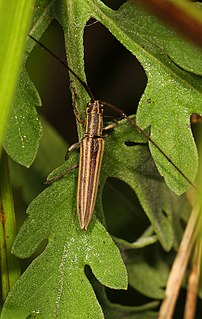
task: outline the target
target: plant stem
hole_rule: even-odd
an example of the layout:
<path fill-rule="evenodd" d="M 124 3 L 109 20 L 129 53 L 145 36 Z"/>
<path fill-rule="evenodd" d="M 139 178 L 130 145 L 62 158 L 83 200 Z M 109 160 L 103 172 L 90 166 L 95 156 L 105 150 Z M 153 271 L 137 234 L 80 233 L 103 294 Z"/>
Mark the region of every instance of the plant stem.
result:
<path fill-rule="evenodd" d="M 0 163 L 0 205 L 1 209 L 0 214 L 0 220 L 1 224 L 0 231 L 0 236 L 1 266 L 2 295 L 4 301 L 8 293 L 15 282 L 19 278 L 20 274 L 19 264 L 17 258 L 11 254 L 11 250 L 16 233 L 16 222 L 15 217 L 13 200 L 11 187 L 10 182 L 8 164 L 7 160 L 7 156 L 3 151 Z"/>
<path fill-rule="evenodd" d="M 197 231 L 196 230 L 200 215 L 200 205 L 196 204 L 193 208 L 186 228 L 183 237 L 176 257 L 173 264 L 168 280 L 165 293 L 165 297 L 160 308 L 159 315 L 158 319 L 170 319 L 172 318 L 175 306 L 179 292 L 184 276 L 194 243 L 196 239 L 196 235 Z"/>
<path fill-rule="evenodd" d="M 200 277 L 201 254 L 202 246 L 202 242 L 201 238 L 199 238 L 196 243 L 194 253 L 192 264 L 192 267 L 190 271 L 188 280 L 187 289 L 187 294 L 185 308 L 184 315 L 184 319 L 194 319 L 195 317 L 196 307 L 197 301 L 198 289 Z"/>

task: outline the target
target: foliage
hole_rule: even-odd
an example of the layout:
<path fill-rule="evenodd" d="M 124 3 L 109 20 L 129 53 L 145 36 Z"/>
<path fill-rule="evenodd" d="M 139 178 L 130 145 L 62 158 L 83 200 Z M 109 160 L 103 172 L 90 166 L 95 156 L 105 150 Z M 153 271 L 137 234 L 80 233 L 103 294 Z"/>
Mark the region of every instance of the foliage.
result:
<path fill-rule="evenodd" d="M 0 85 L 1 107 L 0 130 L 0 146 L 2 149 L 2 143 L 5 133 L 5 129 L 10 111 L 10 107 L 14 94 L 18 73 L 22 59 L 23 51 L 25 40 L 26 33 L 29 27 L 31 15 L 32 11 L 33 1 L 23 1 L 10 5 L 4 1 L 0 1 L 0 5 L 1 9 L 0 14 L 0 34 L 1 38 L 0 55 L 0 60 L 2 61 L 0 71 Z"/>
<path fill-rule="evenodd" d="M 173 249 L 177 248 L 183 230 L 180 221 L 181 215 L 187 213 L 187 204 L 183 197 L 178 197 L 173 192 L 180 195 L 190 187 L 186 181 L 153 145 L 149 145 L 152 156 L 152 160 L 145 138 L 139 133 L 125 120 L 121 120 L 115 129 L 108 133 L 100 181 L 100 186 L 94 215 L 87 231 L 79 230 L 76 209 L 77 170 L 72 171 L 39 194 L 41 187 L 36 177 L 32 188 L 26 171 L 21 169 L 17 173 L 15 164 L 11 162 L 15 187 L 22 187 L 22 197 L 26 202 L 38 195 L 31 203 L 27 211 L 28 217 L 19 231 L 13 247 L 13 253 L 20 258 L 27 258 L 33 255 L 38 247 L 38 255 L 32 262 L 10 292 L 2 311 L 1 319 L 50 318 L 109 318 L 139 319 L 156 318 L 159 300 L 163 298 L 163 292 L 173 254 Z M 144 129 L 150 128 L 150 136 L 163 150 L 189 179 L 194 181 L 198 165 L 196 148 L 190 127 L 190 114 L 195 113 L 202 114 L 202 104 L 201 51 L 188 44 L 154 18 L 128 1 L 116 11 L 111 9 L 98 0 L 55 1 L 36 1 L 30 33 L 38 40 L 53 19 L 57 19 L 64 29 L 68 65 L 85 81 L 84 65 L 83 32 L 86 23 L 92 16 L 106 26 L 110 31 L 132 54 L 136 56 L 144 68 L 148 79 L 147 87 L 141 99 L 136 116 L 137 123 Z M 24 63 L 21 72 L 20 79 L 4 141 L 4 148 L 11 158 L 19 164 L 28 167 L 37 159 L 32 170 L 32 174 L 44 176 L 44 169 L 48 171 L 52 163 L 44 164 L 44 154 L 48 157 L 50 153 L 62 154 L 65 142 L 44 122 L 45 131 L 49 133 L 43 138 L 44 142 L 38 154 L 42 130 L 35 108 L 41 104 L 39 95 L 27 74 Z M 115 289 L 127 289 L 127 271 L 130 286 L 144 296 L 144 304 L 139 305 L 135 301 L 133 306 L 118 305 L 110 301 L 103 286 Z M 129 186 L 133 197 L 126 197 L 124 193 L 113 191 L 114 201 L 108 199 L 105 208 L 106 215 L 115 215 L 115 222 L 105 221 L 101 196 L 105 193 L 104 187 L 110 178 L 120 180 Z M 85 114 L 85 106 L 89 99 L 87 93 L 70 73 L 74 103 L 83 118 Z M 122 213 L 130 218 L 126 219 L 126 228 L 130 226 L 131 216 L 135 224 L 132 230 L 136 237 L 131 243 L 124 238 L 111 238 L 109 232 L 116 235 L 120 226 L 119 217 Z M 67 162 L 51 173 L 50 178 L 79 161 L 75 153 Z M 35 44 L 31 39 L 27 39 L 26 59 Z M 81 139 L 83 132 L 82 127 L 78 123 L 78 134 Z M 134 191 L 140 204 L 134 208 Z M 23 186 L 29 184 L 30 190 Z M 105 228 L 106 224 L 109 234 Z"/>

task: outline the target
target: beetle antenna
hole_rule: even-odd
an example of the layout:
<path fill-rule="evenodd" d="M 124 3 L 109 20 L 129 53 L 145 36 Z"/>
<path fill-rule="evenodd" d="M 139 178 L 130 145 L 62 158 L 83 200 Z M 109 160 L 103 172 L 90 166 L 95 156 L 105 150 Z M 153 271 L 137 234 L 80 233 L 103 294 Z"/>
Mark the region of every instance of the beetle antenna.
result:
<path fill-rule="evenodd" d="M 96 101 L 95 100 L 94 96 L 89 87 L 85 82 L 81 80 L 79 76 L 70 68 L 64 60 L 60 58 L 53 52 L 39 41 L 31 35 L 28 36 L 34 41 L 42 48 L 48 52 L 62 65 L 69 70 L 69 71 L 79 82 L 84 88 L 88 94 L 91 99 L 92 102 Z"/>

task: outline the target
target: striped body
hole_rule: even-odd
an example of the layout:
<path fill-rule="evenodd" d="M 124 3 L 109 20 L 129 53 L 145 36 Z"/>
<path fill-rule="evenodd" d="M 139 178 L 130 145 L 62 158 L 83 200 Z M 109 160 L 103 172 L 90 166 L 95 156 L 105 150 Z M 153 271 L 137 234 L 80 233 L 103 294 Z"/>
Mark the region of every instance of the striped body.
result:
<path fill-rule="evenodd" d="M 96 201 L 101 167 L 104 149 L 104 139 L 102 138 L 103 122 L 103 106 L 98 100 L 93 102 L 89 102 L 87 107 L 86 114 L 86 122 L 85 135 L 81 143 L 80 150 L 79 173 L 78 179 L 77 202 L 77 211 L 79 219 L 81 229 L 87 229 L 89 223 L 91 219 L 94 209 Z"/>

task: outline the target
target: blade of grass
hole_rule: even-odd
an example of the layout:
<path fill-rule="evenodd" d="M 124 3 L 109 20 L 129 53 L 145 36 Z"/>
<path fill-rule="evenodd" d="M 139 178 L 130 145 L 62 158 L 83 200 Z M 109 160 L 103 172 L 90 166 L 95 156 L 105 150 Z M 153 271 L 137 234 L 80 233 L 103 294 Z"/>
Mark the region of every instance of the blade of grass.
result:
<path fill-rule="evenodd" d="M 0 219 L 1 225 L 0 230 L 1 244 L 0 248 L 1 252 L 1 270 L 2 292 L 2 296 L 4 301 L 8 293 L 15 282 L 19 278 L 20 274 L 18 259 L 13 255 L 11 255 L 11 249 L 15 238 L 16 232 L 16 222 L 15 217 L 13 200 L 11 187 L 10 182 L 9 172 L 7 159 L 7 155 L 3 151 L 0 163 L 0 177 L 1 175 L 0 184 L 0 207 L 1 205 Z"/>
<path fill-rule="evenodd" d="M 193 258 L 192 267 L 188 284 L 188 293 L 184 315 L 184 319 L 189 318 L 194 318 L 198 288 L 199 281 L 201 274 L 201 251 L 202 239 L 201 235 L 202 221 L 202 216 L 201 212 L 202 204 L 202 153 L 201 131 L 200 130 L 199 139 L 199 152 L 200 164 L 198 172 L 197 183 L 197 187 L 198 191 L 196 193 L 193 189 L 189 191 L 187 195 L 191 204 L 193 208 L 187 225 L 176 257 L 173 264 L 168 280 L 164 299 L 161 306 L 158 319 L 171 319 L 173 314 L 179 291 L 182 282 L 193 247 L 195 244 L 195 249 Z"/>
<path fill-rule="evenodd" d="M 192 251 L 193 245 L 195 241 L 197 232 L 196 230 L 200 212 L 200 205 L 196 204 L 193 208 L 186 228 L 183 237 L 176 257 L 172 266 L 170 274 L 168 279 L 165 293 L 165 297 L 160 308 L 159 315 L 158 319 L 172 319 L 172 318 L 179 292 L 184 276 L 190 256 Z"/>
<path fill-rule="evenodd" d="M 189 274 L 187 289 L 187 295 L 186 299 L 184 315 L 184 319 L 194 319 L 195 317 L 196 308 L 198 291 L 200 276 L 201 255 L 202 247 L 202 241 L 200 237 L 197 241 L 194 252 L 194 254 L 192 263 L 192 267 Z"/>
<path fill-rule="evenodd" d="M 189 275 L 187 289 L 187 295 L 184 314 L 184 319 L 190 319 L 195 318 L 196 307 L 197 303 L 198 290 L 201 278 L 201 274 L 202 270 L 201 268 L 202 248 L 202 237 L 201 233 L 202 225 L 202 210 L 200 210 L 199 221 L 197 225 L 197 235 L 195 247 L 192 262 L 192 267 Z M 199 151 L 200 165 L 198 173 L 197 182 L 198 187 L 197 200 L 199 204 L 200 208 L 202 208 L 202 147 L 201 134 L 202 132 L 200 128 L 198 134 L 199 141 L 199 145 L 198 149 Z"/>
<path fill-rule="evenodd" d="M 0 70 L 0 108 L 1 112 L 0 123 L 0 154 L 1 152 L 2 144 L 4 136 L 6 126 L 14 94 L 20 66 L 22 60 L 24 47 L 25 43 L 26 37 L 30 23 L 34 1 L 34 0 L 6 1 L 0 0 L 0 37 L 1 41 L 0 50 L 0 59 L 1 63 Z"/>

